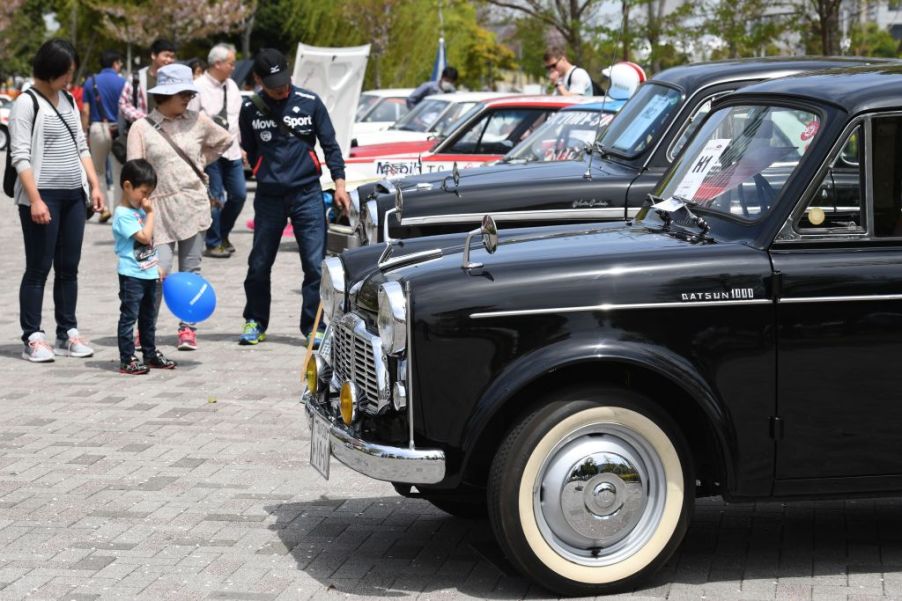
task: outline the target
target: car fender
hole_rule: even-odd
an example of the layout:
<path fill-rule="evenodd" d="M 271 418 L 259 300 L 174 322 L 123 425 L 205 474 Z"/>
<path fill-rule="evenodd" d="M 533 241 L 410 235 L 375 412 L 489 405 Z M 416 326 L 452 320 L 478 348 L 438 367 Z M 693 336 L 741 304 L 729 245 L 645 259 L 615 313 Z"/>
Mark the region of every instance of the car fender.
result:
<path fill-rule="evenodd" d="M 543 378 L 558 370 L 587 363 L 601 363 L 634 366 L 651 371 L 668 380 L 687 394 L 710 420 L 718 444 L 723 454 L 722 460 L 728 484 L 733 481 L 733 459 L 736 455 L 736 434 L 723 403 L 704 377 L 690 361 L 665 347 L 644 343 L 619 340 L 601 341 L 593 337 L 577 337 L 547 346 L 522 356 L 505 367 L 486 390 L 479 401 L 464 431 L 461 448 L 465 450 L 462 467 L 466 468 L 472 453 L 495 415 L 509 403 L 516 402 L 517 393 L 526 389 Z"/>

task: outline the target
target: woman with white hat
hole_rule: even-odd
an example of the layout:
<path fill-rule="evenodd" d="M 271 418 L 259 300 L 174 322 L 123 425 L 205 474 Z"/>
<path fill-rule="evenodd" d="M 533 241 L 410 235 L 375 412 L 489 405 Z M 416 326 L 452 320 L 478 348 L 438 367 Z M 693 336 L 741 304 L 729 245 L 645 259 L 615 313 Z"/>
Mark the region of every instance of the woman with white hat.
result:
<path fill-rule="evenodd" d="M 158 249 L 159 267 L 163 278 L 171 272 L 175 253 L 178 252 L 178 271 L 199 272 L 205 233 L 211 222 L 210 198 L 203 168 L 222 154 L 233 142 L 232 136 L 203 113 L 188 110 L 188 105 L 197 93 L 191 69 L 185 65 L 171 64 L 158 69 L 156 85 L 147 92 L 154 97 L 156 108 L 145 118 L 135 122 L 129 131 L 127 146 L 127 160 L 142 158 L 150 162 L 158 176 L 158 184 L 151 197 L 157 220 L 154 233 L 154 242 Z M 178 350 L 193 350 L 197 349 L 196 330 L 193 324 L 180 322 L 178 333 Z"/>

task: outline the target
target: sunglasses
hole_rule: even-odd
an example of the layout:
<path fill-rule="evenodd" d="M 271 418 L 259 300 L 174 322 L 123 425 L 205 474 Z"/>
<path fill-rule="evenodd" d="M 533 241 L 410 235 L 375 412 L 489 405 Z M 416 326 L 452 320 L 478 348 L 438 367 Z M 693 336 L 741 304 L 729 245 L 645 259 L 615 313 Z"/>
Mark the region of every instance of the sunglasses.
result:
<path fill-rule="evenodd" d="M 545 65 L 546 70 L 551 70 L 556 68 L 561 59 L 557 59 L 554 63 L 548 64 Z"/>

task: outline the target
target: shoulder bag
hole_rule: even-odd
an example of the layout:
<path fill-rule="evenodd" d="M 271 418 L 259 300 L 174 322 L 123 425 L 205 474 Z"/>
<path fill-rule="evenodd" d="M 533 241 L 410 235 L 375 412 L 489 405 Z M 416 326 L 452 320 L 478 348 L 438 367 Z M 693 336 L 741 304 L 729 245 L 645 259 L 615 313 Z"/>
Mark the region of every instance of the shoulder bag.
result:
<path fill-rule="evenodd" d="M 117 136 L 113 140 L 111 148 L 111 152 L 117 161 L 124 165 L 127 159 L 127 139 L 128 123 L 125 119 L 120 119 L 123 125 Z M 132 96 L 133 104 L 137 109 L 138 105 L 138 97 L 140 82 L 138 72 L 135 70 L 132 80 Z"/>

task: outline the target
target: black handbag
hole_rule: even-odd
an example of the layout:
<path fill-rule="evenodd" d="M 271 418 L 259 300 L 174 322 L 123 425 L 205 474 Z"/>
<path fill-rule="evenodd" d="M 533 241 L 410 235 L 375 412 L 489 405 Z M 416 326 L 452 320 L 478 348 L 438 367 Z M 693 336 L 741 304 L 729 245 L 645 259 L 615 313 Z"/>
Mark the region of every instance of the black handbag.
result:
<path fill-rule="evenodd" d="M 111 152 L 115 158 L 119 163 L 125 165 L 127 158 L 127 138 L 128 126 L 127 122 L 120 118 L 121 127 L 119 129 L 119 134 L 113 139 L 111 147 Z M 133 106 L 138 107 L 138 95 L 140 82 L 137 71 L 135 72 L 132 81 L 132 94 Z"/>

